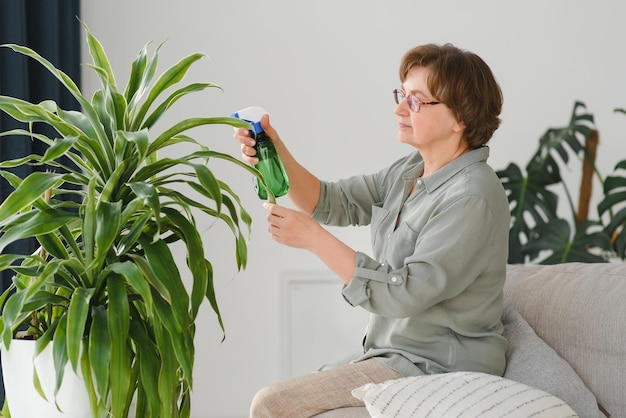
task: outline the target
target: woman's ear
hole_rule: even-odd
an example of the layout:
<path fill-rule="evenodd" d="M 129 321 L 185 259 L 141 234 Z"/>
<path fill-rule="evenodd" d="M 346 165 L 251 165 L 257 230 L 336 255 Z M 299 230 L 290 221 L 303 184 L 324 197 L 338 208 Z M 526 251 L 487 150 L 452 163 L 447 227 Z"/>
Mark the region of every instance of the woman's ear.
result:
<path fill-rule="evenodd" d="M 457 117 L 456 122 L 453 126 L 453 131 L 457 133 L 461 133 L 465 131 L 466 127 L 465 123 L 461 120 L 458 118 Z"/>

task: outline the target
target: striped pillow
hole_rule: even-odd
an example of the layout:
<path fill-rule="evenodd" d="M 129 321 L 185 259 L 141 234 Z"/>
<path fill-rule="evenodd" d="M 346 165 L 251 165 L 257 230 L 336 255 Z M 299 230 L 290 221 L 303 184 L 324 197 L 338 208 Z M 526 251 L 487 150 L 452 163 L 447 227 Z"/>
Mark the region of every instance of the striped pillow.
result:
<path fill-rule="evenodd" d="M 552 395 L 524 384 L 497 376 L 475 372 L 453 372 L 449 373 L 402 378 L 377 384 L 367 384 L 352 391 L 353 396 L 363 401 L 371 416 L 377 418 L 397 417 L 438 418 L 444 417 L 455 418 L 529 418 L 569 418 L 578 416 L 565 402 Z"/>

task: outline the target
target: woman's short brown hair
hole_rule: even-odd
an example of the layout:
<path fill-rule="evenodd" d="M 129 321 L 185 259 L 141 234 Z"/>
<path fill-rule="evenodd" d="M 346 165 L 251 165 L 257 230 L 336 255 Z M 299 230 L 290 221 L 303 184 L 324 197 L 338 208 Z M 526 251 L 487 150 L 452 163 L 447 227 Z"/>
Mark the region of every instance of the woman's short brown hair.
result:
<path fill-rule="evenodd" d="M 426 44 L 407 51 L 402 59 L 399 71 L 402 84 L 412 68 L 418 66 L 430 69 L 427 86 L 435 100 L 445 103 L 456 115 L 457 119 L 465 124 L 466 128 L 464 135 L 471 148 L 477 148 L 487 143 L 501 122 L 499 116 L 501 111 L 503 100 L 502 92 L 488 65 L 476 54 L 460 49 L 450 44 L 441 45 L 431 44 Z"/>

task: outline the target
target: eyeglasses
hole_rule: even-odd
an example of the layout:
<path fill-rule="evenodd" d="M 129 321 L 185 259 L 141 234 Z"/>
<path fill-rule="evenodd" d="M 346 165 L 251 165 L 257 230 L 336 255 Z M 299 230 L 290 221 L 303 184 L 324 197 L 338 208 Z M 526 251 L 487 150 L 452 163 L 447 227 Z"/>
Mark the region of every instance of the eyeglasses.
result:
<path fill-rule="evenodd" d="M 412 95 L 406 95 L 402 90 L 398 89 L 393 90 L 394 97 L 396 104 L 400 104 L 407 97 L 409 107 L 411 111 L 417 113 L 420 109 L 420 105 L 434 105 L 439 104 L 442 102 L 435 101 L 425 102 L 421 101 L 416 97 Z"/>

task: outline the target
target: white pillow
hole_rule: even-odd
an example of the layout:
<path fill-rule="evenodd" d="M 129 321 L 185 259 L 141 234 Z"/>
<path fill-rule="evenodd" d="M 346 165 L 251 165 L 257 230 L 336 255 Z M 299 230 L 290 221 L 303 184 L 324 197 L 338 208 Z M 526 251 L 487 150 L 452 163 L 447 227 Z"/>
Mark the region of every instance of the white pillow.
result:
<path fill-rule="evenodd" d="M 502 418 L 570 418 L 578 416 L 564 401 L 548 393 L 521 383 L 497 376 L 475 372 L 454 372 L 450 373 L 409 377 L 388 381 L 378 384 L 367 384 L 352 391 L 353 396 L 363 401 L 371 416 L 377 418 L 395 417 L 400 418 L 414 417 L 419 418 Z"/>

